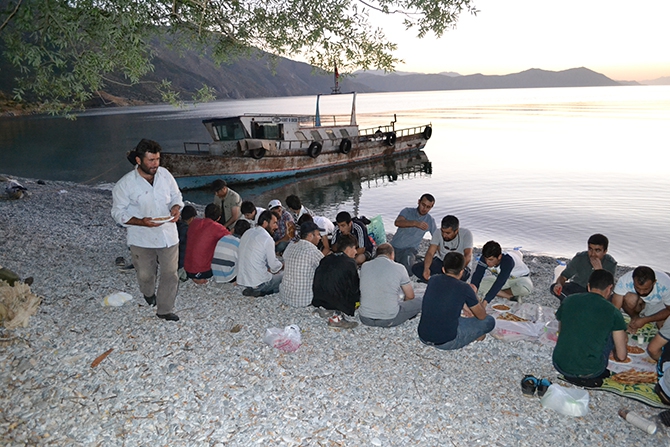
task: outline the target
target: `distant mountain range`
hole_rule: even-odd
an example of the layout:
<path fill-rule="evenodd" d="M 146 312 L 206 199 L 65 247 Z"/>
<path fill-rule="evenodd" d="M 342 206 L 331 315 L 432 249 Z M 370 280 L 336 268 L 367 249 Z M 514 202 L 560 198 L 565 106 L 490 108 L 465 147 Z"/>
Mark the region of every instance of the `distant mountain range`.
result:
<path fill-rule="evenodd" d="M 207 57 L 199 57 L 194 53 L 178 53 L 165 47 L 157 47 L 153 61 L 154 71 L 145 78 L 143 83 L 130 87 L 109 83 L 102 93 L 90 103 L 88 107 L 154 103 L 162 102 L 154 84 L 164 79 L 171 79 L 173 88 L 180 92 L 182 99 L 188 101 L 194 92 L 205 84 L 214 88 L 217 99 L 230 99 L 308 95 L 330 92 L 334 83 L 332 74 L 326 74 L 305 63 L 279 58 L 273 64 L 269 55 L 241 59 L 229 64 L 218 65 Z M 630 81 L 615 81 L 600 73 L 581 67 L 556 72 L 538 69 L 531 69 L 518 73 L 503 75 L 462 75 L 452 72 L 429 74 L 398 72 L 385 74 L 381 71 L 358 72 L 351 76 L 340 79 L 341 91 L 376 92 L 522 88 L 608 86 L 638 84 Z M 5 61 L 0 59 L 0 96 L 10 97 L 16 71 Z M 670 83 L 670 78 L 662 78 L 657 81 L 644 82 L 651 84 Z M 124 78 L 118 77 L 118 82 L 124 82 Z"/>

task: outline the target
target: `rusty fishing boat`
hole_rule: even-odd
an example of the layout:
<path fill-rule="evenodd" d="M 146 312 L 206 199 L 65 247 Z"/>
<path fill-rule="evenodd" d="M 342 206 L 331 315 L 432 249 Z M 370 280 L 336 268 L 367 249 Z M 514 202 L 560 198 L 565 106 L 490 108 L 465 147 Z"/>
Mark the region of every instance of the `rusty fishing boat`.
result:
<path fill-rule="evenodd" d="M 311 174 L 321 171 L 343 168 L 356 164 L 417 152 L 424 148 L 432 133 L 432 124 L 396 130 L 396 114 L 390 123 L 360 130 L 356 120 L 356 94 L 352 93 L 351 116 L 344 119 L 334 116 L 323 120 L 318 109 L 321 95 L 317 96 L 315 116 L 264 114 L 246 114 L 238 116 L 207 119 L 203 121 L 213 141 L 209 143 L 185 142 L 182 152 L 174 153 L 163 152 L 160 163 L 171 172 L 181 189 L 193 189 L 206 186 L 216 179 L 223 179 L 230 184 L 251 183 Z"/>

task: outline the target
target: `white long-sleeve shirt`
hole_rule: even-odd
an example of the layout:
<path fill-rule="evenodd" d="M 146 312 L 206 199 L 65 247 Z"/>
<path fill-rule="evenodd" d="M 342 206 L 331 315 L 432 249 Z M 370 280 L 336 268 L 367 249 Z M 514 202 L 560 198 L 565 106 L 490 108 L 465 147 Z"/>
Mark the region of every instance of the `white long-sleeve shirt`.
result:
<path fill-rule="evenodd" d="M 264 283 L 272 279 L 272 274 L 280 271 L 284 265 L 276 258 L 274 241 L 266 229 L 261 226 L 257 226 L 246 231 L 240 240 L 238 251 L 238 262 L 236 268 L 237 283 L 242 286 L 255 288 Z"/>
<path fill-rule="evenodd" d="M 175 204 L 183 208 L 182 195 L 175 180 L 169 171 L 163 167 L 159 167 L 154 177 L 153 186 L 139 174 L 136 168 L 125 175 L 117 182 L 112 191 L 113 203 L 111 215 L 118 224 L 127 228 L 127 244 L 145 248 L 165 248 L 180 243 L 175 222 L 169 222 L 157 227 L 148 227 L 125 224 L 133 217 L 141 219 L 145 217 L 165 217 L 170 216 L 170 210 Z"/>

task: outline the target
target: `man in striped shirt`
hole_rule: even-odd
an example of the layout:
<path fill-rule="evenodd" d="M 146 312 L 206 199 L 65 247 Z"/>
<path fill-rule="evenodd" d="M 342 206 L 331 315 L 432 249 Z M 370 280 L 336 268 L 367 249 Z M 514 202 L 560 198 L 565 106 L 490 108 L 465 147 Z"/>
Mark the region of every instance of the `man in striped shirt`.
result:
<path fill-rule="evenodd" d="M 239 243 L 242 236 L 252 225 L 247 221 L 240 219 L 235 224 L 233 234 L 222 237 L 217 243 L 211 265 L 214 279 L 216 283 L 230 283 L 235 281 L 235 267 L 237 263 Z"/>

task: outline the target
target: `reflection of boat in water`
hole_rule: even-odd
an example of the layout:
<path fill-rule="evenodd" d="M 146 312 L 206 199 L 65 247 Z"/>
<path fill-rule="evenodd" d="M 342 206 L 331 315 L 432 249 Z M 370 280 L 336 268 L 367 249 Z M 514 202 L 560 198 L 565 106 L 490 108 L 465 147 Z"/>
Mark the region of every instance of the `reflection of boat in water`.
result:
<path fill-rule="evenodd" d="M 283 202 L 288 195 L 297 194 L 307 206 L 321 213 L 330 208 L 335 208 L 341 204 L 353 201 L 354 210 L 357 214 L 361 192 L 364 187 L 374 187 L 422 176 L 432 173 L 432 166 L 424 151 L 420 151 L 397 156 L 358 165 L 346 170 L 342 170 L 297 178 L 286 179 L 249 185 L 240 185 L 234 188 L 244 199 L 253 201 L 255 205 L 265 207 L 270 200 L 279 198 Z M 186 191 L 185 198 L 194 202 L 205 204 L 210 202 L 212 197 L 210 191 Z"/>
<path fill-rule="evenodd" d="M 323 123 L 319 111 L 319 96 L 315 116 L 248 114 L 234 117 L 210 119 L 202 121 L 212 137 L 213 143 L 184 143 L 184 153 L 162 153 L 161 164 L 170 170 L 182 190 L 203 187 L 218 178 L 226 180 L 229 184 L 250 183 L 310 174 L 321 171 L 330 170 L 418 151 L 422 149 L 432 134 L 431 125 L 402 129 L 395 129 L 395 119 L 389 124 L 360 130 L 356 122 L 355 97 L 353 93 L 351 114 L 346 124 L 338 124 L 338 117 L 333 117 L 329 123 Z M 339 123 L 345 121 L 340 116 Z"/>

